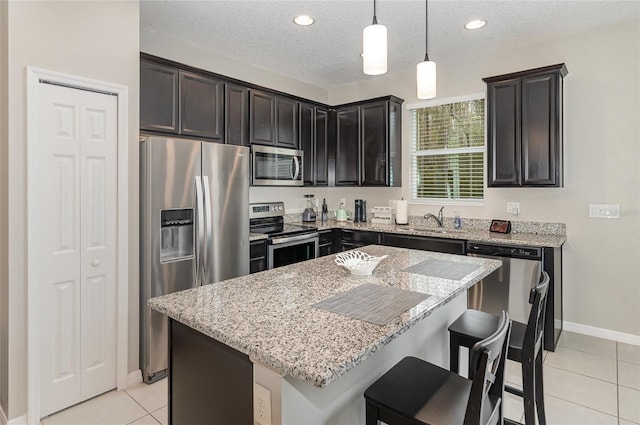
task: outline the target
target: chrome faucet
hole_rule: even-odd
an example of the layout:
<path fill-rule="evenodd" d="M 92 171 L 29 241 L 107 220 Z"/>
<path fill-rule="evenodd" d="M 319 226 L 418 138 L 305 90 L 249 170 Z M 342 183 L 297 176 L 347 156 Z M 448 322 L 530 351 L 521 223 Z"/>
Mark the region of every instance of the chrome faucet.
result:
<path fill-rule="evenodd" d="M 431 213 L 424 214 L 424 218 L 428 221 L 428 219 L 433 218 L 437 223 L 439 227 L 443 227 L 443 214 L 444 206 L 440 208 L 440 209 L 437 217 Z"/>

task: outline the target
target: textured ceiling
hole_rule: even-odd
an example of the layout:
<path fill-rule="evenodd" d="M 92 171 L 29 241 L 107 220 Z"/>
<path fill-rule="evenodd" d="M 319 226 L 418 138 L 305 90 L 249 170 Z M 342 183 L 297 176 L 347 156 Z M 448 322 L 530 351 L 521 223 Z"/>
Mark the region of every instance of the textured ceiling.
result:
<path fill-rule="evenodd" d="M 212 0 L 208 1 L 141 1 L 141 31 L 153 31 L 174 37 L 207 50 L 309 83 L 328 88 L 375 78 L 363 74 L 361 57 L 362 29 L 372 22 L 373 0 L 318 0 L 281 1 Z M 587 29 L 640 19 L 640 4 L 637 0 L 623 1 L 562 1 L 491 1 L 477 0 L 473 1 L 433 0 L 429 2 L 429 57 L 436 62 L 448 62 L 530 44 Z M 411 69 L 425 57 L 425 3 L 421 0 L 377 0 L 377 21 L 388 28 L 388 73 L 400 73 Z M 308 27 L 297 26 L 291 21 L 297 14 L 309 14 L 315 18 L 315 23 Z M 486 28 L 474 31 L 464 30 L 464 24 L 475 17 L 488 21 Z"/>

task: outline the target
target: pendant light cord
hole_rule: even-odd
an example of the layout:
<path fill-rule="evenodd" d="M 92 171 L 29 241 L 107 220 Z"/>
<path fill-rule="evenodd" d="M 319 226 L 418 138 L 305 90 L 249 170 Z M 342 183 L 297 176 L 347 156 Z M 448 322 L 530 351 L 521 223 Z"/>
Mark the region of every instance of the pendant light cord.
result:
<path fill-rule="evenodd" d="M 428 0 L 425 0 L 425 57 L 424 61 L 426 62 L 429 61 L 428 52 Z"/>
<path fill-rule="evenodd" d="M 373 1 L 374 7 L 373 20 L 372 25 L 376 25 L 378 24 L 376 14 L 376 0 Z"/>

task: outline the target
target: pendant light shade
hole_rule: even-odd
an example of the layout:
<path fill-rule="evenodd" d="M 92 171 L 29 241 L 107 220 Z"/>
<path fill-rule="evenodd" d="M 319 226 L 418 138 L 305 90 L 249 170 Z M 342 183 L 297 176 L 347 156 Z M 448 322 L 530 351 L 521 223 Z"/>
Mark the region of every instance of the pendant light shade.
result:
<path fill-rule="evenodd" d="M 436 97 L 436 63 L 432 61 L 429 61 L 427 57 L 425 60 L 417 65 L 417 99 L 431 99 Z"/>
<path fill-rule="evenodd" d="M 436 97 L 436 63 L 429 60 L 428 51 L 428 0 L 425 0 L 425 56 L 424 61 L 418 64 L 416 68 L 417 72 L 417 99 L 431 99 Z"/>
<path fill-rule="evenodd" d="M 363 72 L 368 75 L 380 75 L 387 72 L 387 28 L 383 25 L 378 24 L 375 9 L 375 0 L 374 1 L 374 13 L 372 25 L 365 27 L 363 31 L 363 48 L 362 52 L 363 62 Z"/>

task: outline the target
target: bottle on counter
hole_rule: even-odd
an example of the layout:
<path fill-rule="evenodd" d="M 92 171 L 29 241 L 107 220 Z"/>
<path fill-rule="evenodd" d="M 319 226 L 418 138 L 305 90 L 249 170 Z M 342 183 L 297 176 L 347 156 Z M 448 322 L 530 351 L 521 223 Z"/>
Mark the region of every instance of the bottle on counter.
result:
<path fill-rule="evenodd" d="M 321 213 L 321 218 L 322 222 L 324 222 L 328 221 L 328 208 L 325 197 L 324 199 L 323 197 L 323 201 Z"/>
<path fill-rule="evenodd" d="M 461 218 L 458 212 L 455 212 L 454 223 L 454 228 L 457 229 L 461 229 L 462 225 Z"/>

